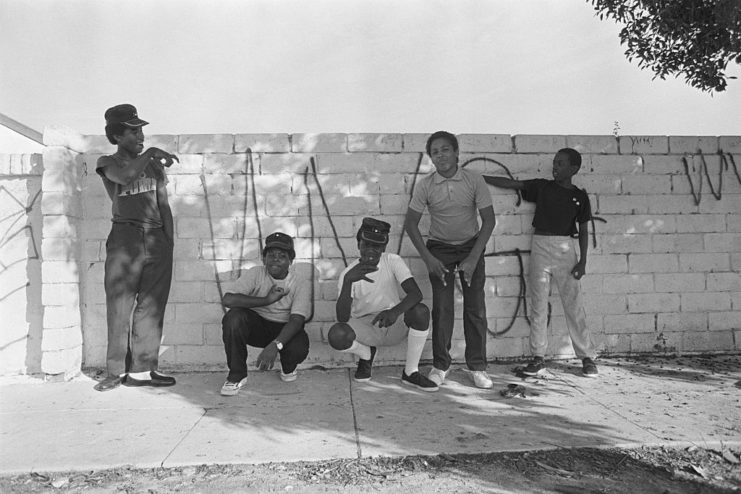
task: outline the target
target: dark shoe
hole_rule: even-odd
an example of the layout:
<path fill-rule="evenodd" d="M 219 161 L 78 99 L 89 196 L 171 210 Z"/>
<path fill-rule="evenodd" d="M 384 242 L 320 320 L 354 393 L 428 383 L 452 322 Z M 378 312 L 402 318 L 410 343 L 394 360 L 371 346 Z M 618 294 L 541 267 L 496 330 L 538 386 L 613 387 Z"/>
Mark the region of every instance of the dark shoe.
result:
<path fill-rule="evenodd" d="M 439 390 L 438 385 L 417 371 L 412 373 L 411 375 L 407 375 L 403 369 L 401 380 L 402 384 L 412 386 L 417 388 L 423 391 L 430 392 L 434 392 Z"/>
<path fill-rule="evenodd" d="M 585 358 L 582 362 L 583 363 L 582 372 L 585 377 L 598 377 L 598 372 L 597 367 L 593 360 L 589 358 Z"/>
<path fill-rule="evenodd" d="M 122 384 L 123 378 L 119 376 L 113 375 L 108 375 L 105 379 L 97 383 L 94 387 L 95 391 L 100 391 L 102 392 L 111 390 L 116 388 Z"/>
<path fill-rule="evenodd" d="M 150 371 L 150 379 L 146 380 L 142 380 L 133 378 L 129 375 L 127 375 L 123 384 L 130 387 L 150 386 L 155 387 L 164 387 L 176 385 L 176 380 L 170 376 L 166 376 L 155 371 Z"/>
<path fill-rule="evenodd" d="M 376 352 L 376 347 L 372 346 L 370 348 L 370 359 L 366 360 L 362 359 L 359 359 L 357 369 L 354 376 L 354 380 L 358 382 L 366 382 L 371 379 L 372 369 L 372 365 Z"/>
<path fill-rule="evenodd" d="M 536 376 L 542 374 L 545 369 L 545 364 L 543 358 L 535 357 L 522 371 L 522 373 L 527 376 Z"/>

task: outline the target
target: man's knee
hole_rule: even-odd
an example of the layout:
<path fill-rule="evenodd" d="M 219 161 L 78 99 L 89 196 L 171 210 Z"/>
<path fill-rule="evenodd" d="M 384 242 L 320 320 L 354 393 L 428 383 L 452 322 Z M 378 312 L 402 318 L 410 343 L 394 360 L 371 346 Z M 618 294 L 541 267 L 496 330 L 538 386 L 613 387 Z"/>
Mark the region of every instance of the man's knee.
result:
<path fill-rule="evenodd" d="M 331 347 L 337 350 L 346 350 L 351 346 L 356 337 L 355 333 L 347 323 L 340 323 L 333 324 L 328 333 L 328 341 Z"/>
<path fill-rule="evenodd" d="M 428 307 L 424 303 L 419 303 L 414 306 L 405 313 L 405 324 L 414 329 L 423 331 L 428 329 L 430 318 L 430 312 Z"/>
<path fill-rule="evenodd" d="M 224 335 L 229 334 L 238 329 L 243 325 L 244 320 L 244 316 L 243 311 L 233 309 L 229 309 L 222 319 L 222 331 Z"/>

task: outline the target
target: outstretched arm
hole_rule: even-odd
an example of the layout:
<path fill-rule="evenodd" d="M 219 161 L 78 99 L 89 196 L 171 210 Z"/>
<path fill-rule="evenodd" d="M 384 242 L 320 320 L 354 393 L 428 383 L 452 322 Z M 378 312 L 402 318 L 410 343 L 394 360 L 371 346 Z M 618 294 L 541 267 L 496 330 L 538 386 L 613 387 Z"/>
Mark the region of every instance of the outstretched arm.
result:
<path fill-rule="evenodd" d="M 524 182 L 522 181 L 512 179 L 505 177 L 497 176 L 493 176 L 483 175 L 484 180 L 487 184 L 502 188 L 520 190 L 524 189 Z"/>

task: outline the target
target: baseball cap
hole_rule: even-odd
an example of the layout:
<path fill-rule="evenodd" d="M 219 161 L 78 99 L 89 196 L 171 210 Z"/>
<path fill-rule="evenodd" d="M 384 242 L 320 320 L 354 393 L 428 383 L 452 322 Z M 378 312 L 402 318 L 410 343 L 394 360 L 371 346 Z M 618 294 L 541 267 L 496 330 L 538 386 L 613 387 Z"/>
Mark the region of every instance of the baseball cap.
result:
<path fill-rule="evenodd" d="M 269 235 L 266 239 L 262 255 L 265 256 L 268 249 L 275 248 L 288 252 L 290 258 L 292 261 L 295 257 L 294 245 L 292 237 L 282 232 L 276 232 Z"/>
<path fill-rule="evenodd" d="M 368 217 L 364 217 L 358 232 L 358 239 L 361 239 L 371 243 L 384 245 L 388 243 L 389 240 L 390 224 L 386 222 Z"/>
<path fill-rule="evenodd" d="M 136 108 L 130 104 L 122 104 L 106 109 L 105 115 L 106 125 L 118 124 L 122 124 L 128 127 L 134 128 L 146 125 L 149 123 L 139 118 Z"/>

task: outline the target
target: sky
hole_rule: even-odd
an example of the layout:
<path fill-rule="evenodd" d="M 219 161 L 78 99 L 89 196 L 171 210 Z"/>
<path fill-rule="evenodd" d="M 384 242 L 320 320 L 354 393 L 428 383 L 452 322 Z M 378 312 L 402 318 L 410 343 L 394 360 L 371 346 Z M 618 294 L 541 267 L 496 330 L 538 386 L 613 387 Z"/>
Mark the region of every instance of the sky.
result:
<path fill-rule="evenodd" d="M 731 80 L 727 91 L 711 96 L 687 85 L 682 79 L 652 80 L 653 74 L 626 60 L 618 39 L 619 26 L 611 21 L 600 21 L 587 0 L 126 0 L 0 0 L 0 112 L 40 132 L 46 126 L 65 126 L 84 134 L 103 134 L 105 108 L 125 102 L 136 105 L 151 134 L 270 133 L 335 132 L 428 133 L 442 128 L 455 133 L 626 135 L 741 135 L 741 79 Z M 741 77 L 741 69 L 736 64 L 729 73 Z"/>

